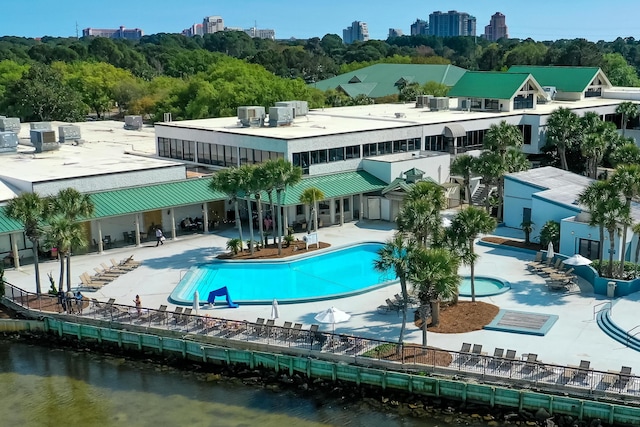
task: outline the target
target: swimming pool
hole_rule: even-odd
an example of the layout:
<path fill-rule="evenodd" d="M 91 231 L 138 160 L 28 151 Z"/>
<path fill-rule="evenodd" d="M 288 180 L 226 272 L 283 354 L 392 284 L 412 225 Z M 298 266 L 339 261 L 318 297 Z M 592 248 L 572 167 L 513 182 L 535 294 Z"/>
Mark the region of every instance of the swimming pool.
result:
<path fill-rule="evenodd" d="M 476 297 L 480 297 L 496 295 L 503 293 L 510 290 L 510 284 L 504 280 L 496 278 L 483 276 L 475 276 L 474 281 L 475 293 Z M 471 296 L 471 281 L 470 277 L 464 277 L 459 288 L 459 295 L 469 297 Z"/>
<path fill-rule="evenodd" d="M 226 286 L 233 301 L 240 304 L 271 304 L 274 298 L 280 303 L 294 303 L 323 300 L 363 293 L 387 285 L 396 278 L 394 272 L 380 273 L 374 270 L 373 262 L 383 244 L 379 243 L 363 243 L 344 248 L 339 248 L 293 260 L 266 261 L 217 261 L 192 267 L 178 284 L 170 296 L 171 301 L 177 304 L 192 304 L 196 289 L 202 301 L 206 301 L 210 291 Z"/>

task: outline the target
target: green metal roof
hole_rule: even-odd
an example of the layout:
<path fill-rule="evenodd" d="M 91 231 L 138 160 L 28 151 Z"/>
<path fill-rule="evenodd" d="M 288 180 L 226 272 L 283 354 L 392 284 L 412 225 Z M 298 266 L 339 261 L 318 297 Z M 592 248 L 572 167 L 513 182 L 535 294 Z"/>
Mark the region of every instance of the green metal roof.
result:
<path fill-rule="evenodd" d="M 19 222 L 9 218 L 5 214 L 4 207 L 0 207 L 0 234 L 4 234 L 23 230 L 24 229 L 23 225 Z"/>
<path fill-rule="evenodd" d="M 438 82 L 450 87 L 454 85 L 467 70 L 451 65 L 423 64 L 376 64 L 370 66 L 311 84 L 318 89 L 325 90 L 341 88 L 350 96 L 365 95 L 376 98 L 400 93 L 396 84 L 402 77 L 408 82 L 414 82 L 422 85 L 430 81 Z"/>
<path fill-rule="evenodd" d="M 559 91 L 568 92 L 584 92 L 597 75 L 601 70 L 597 67 L 573 67 L 551 66 L 513 66 L 509 68 L 508 73 L 528 73 L 532 75 L 541 86 L 555 86 Z M 607 78 L 602 74 L 605 79 Z"/>
<path fill-rule="evenodd" d="M 209 177 L 187 179 L 182 181 L 99 192 L 89 194 L 95 206 L 94 218 L 100 218 L 124 215 L 139 212 L 150 211 L 169 208 L 177 206 L 201 203 L 216 200 L 223 200 L 227 198 L 224 193 L 212 191 L 209 187 L 211 181 Z"/>
<path fill-rule="evenodd" d="M 287 189 L 284 198 L 284 205 L 296 205 L 300 204 L 299 198 L 305 189 L 313 187 L 320 189 L 324 194 L 327 199 L 352 195 L 357 194 L 375 192 L 381 190 L 387 186 L 383 181 L 364 171 L 351 171 L 349 172 L 339 173 L 330 175 L 309 177 L 304 179 L 296 185 Z M 267 200 L 266 194 L 263 194 L 263 200 Z"/>
<path fill-rule="evenodd" d="M 486 98 L 493 99 L 511 99 L 530 77 L 528 73 L 479 72 L 466 72 L 460 79 L 452 89 L 448 93 L 448 97 Z"/>

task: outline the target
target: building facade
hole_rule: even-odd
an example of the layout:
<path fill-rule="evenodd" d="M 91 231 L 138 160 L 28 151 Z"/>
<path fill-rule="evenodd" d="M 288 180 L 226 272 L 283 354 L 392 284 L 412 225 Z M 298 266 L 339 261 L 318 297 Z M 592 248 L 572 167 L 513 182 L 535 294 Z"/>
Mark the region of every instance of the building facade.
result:
<path fill-rule="evenodd" d="M 502 38 L 508 38 L 508 28 L 506 24 L 506 19 L 505 15 L 497 11 L 491 18 L 489 25 L 485 26 L 484 38 L 490 41 L 496 41 Z"/>
<path fill-rule="evenodd" d="M 468 13 L 452 10 L 445 13 L 437 10 L 429 15 L 429 35 L 441 37 L 466 36 L 476 36 L 476 18 L 468 14 Z"/>
<path fill-rule="evenodd" d="M 429 24 L 427 21 L 419 19 L 415 19 L 417 20 L 412 24 L 411 25 L 411 34 L 412 36 L 421 35 L 428 35 L 429 33 Z"/>
<path fill-rule="evenodd" d="M 220 31 L 224 31 L 225 27 L 223 18 L 220 16 L 208 16 L 203 19 L 203 34 L 212 34 Z"/>
<path fill-rule="evenodd" d="M 395 28 L 390 28 L 388 34 L 388 38 L 392 38 L 399 37 L 403 36 L 403 32 L 401 29 Z"/>
<path fill-rule="evenodd" d="M 189 37 L 198 36 L 202 36 L 204 33 L 204 28 L 202 24 L 193 24 L 192 26 L 182 31 L 182 35 Z"/>
<path fill-rule="evenodd" d="M 102 37 L 116 39 L 139 40 L 144 34 L 142 30 L 137 28 L 133 29 L 127 29 L 123 26 L 121 26 L 117 29 L 103 29 L 87 28 L 83 29 L 83 37 Z"/>
<path fill-rule="evenodd" d="M 248 29 L 242 30 L 252 38 L 256 38 L 265 39 L 275 40 L 275 30 L 271 29 L 260 29 L 254 26 Z"/>
<path fill-rule="evenodd" d="M 350 26 L 343 30 L 343 42 L 346 44 L 351 44 L 357 41 L 369 41 L 369 35 L 367 23 L 358 21 L 354 21 Z"/>

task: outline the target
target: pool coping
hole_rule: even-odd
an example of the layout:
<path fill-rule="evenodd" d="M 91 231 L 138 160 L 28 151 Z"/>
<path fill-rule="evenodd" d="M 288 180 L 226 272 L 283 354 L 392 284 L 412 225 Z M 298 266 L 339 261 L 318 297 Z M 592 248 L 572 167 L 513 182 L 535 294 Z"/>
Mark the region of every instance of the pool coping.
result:
<path fill-rule="evenodd" d="M 498 281 L 502 282 L 504 286 L 499 291 L 491 293 L 483 294 L 478 294 L 476 291 L 475 297 L 477 298 L 488 297 L 502 294 L 508 292 L 512 288 L 510 282 L 500 277 L 487 275 L 474 275 L 474 279 L 489 279 Z M 459 292 L 459 296 L 468 297 L 473 296 L 470 294 L 464 294 Z M 461 276 L 464 278 L 469 278 L 472 276 L 468 275 L 469 276 Z"/>
<path fill-rule="evenodd" d="M 187 306 L 193 305 L 193 300 L 185 300 L 174 295 L 181 281 L 194 269 L 203 265 L 210 265 L 220 263 L 242 263 L 247 264 L 288 263 L 295 262 L 332 252 L 363 245 L 374 244 L 384 245 L 386 242 L 374 241 L 361 241 L 356 243 L 330 247 L 298 255 L 292 257 L 262 260 L 234 260 L 218 259 L 208 262 L 203 262 L 192 265 L 169 295 L 168 300 L 173 304 Z M 398 279 L 388 281 L 379 283 L 369 287 L 348 292 L 304 298 L 299 298 L 277 299 L 278 304 L 297 304 L 311 302 L 315 302 L 348 297 L 360 295 L 398 283 Z M 245 305 L 272 305 L 273 299 L 268 300 L 233 300 L 234 304 Z M 221 300 L 215 302 L 214 306 L 222 306 L 227 305 L 226 301 Z M 206 299 L 200 302 L 200 305 L 209 305 Z M 199 297 L 204 299 L 204 295 Z"/>

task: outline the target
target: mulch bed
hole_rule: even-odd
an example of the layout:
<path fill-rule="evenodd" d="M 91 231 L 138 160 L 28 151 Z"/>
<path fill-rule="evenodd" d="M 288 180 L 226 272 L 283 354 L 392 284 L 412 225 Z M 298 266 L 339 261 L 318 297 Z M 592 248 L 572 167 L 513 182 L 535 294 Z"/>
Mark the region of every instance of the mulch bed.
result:
<path fill-rule="evenodd" d="M 290 256 L 303 254 L 330 247 L 330 244 L 323 242 L 319 242 L 319 249 L 316 244 L 311 244 L 308 250 L 305 249 L 305 241 L 293 241 L 287 248 L 286 243 L 282 243 L 282 253 L 279 257 L 277 244 L 271 244 L 259 250 L 255 250 L 253 255 L 248 251 L 246 250 L 236 255 L 232 255 L 231 253 L 225 253 L 218 256 L 219 259 L 249 260 L 252 259 L 272 259 L 285 258 Z"/>
<path fill-rule="evenodd" d="M 487 236 L 480 239 L 483 241 L 495 244 L 514 247 L 531 250 L 538 251 L 542 249 L 541 244 L 531 242 L 527 245 L 524 241 L 514 240 L 502 237 L 492 236 Z"/>
<path fill-rule="evenodd" d="M 425 351 L 420 345 L 414 344 L 405 344 L 403 347 L 404 359 L 404 363 L 415 363 L 439 366 L 449 366 L 452 361 L 452 356 L 449 352 L 434 348 L 428 347 Z M 402 361 L 402 356 L 397 351 L 397 347 L 387 347 L 377 355 L 381 359 L 393 361 Z"/>
<path fill-rule="evenodd" d="M 483 329 L 483 327 L 491 322 L 499 312 L 499 307 L 494 305 L 478 301 L 474 302 L 468 301 L 460 301 L 457 304 L 441 307 L 440 316 L 440 322 L 438 326 L 429 326 L 427 331 L 441 333 L 464 333 Z M 419 327 L 420 322 L 416 321 L 416 326 Z"/>
<path fill-rule="evenodd" d="M 44 294 L 39 297 L 34 294 L 29 294 L 31 295 L 25 296 L 23 300 L 18 300 L 20 303 L 33 309 L 39 309 L 43 311 L 58 313 L 62 313 L 62 308 L 58 301 L 57 297 Z M 85 298 L 83 301 L 83 305 L 82 308 L 85 309 L 89 306 L 89 300 Z M 73 309 L 76 310 L 76 303 L 74 298 L 73 305 Z"/>

